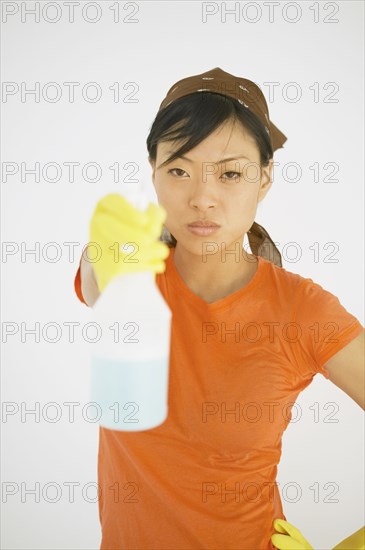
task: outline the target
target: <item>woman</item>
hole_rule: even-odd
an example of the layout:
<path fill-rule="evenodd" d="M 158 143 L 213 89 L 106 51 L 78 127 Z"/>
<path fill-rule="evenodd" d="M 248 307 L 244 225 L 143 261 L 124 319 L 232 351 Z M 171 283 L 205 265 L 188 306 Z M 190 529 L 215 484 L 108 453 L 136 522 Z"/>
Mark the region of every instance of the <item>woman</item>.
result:
<path fill-rule="evenodd" d="M 265 229 L 254 221 L 258 204 L 270 189 L 274 153 L 287 139 L 270 120 L 266 102 L 259 88 L 252 82 L 216 69 L 184 79 L 173 85 L 161 105 L 147 140 L 153 182 L 159 203 L 167 214 L 161 240 L 170 247 L 163 270 L 156 268 L 156 284 L 173 312 L 170 360 L 169 413 L 166 421 L 155 429 L 134 433 L 120 432 L 100 428 L 98 476 L 101 490 L 99 505 L 102 534 L 101 548 L 176 549 L 257 549 L 290 548 L 296 536 L 302 539 L 297 548 L 311 548 L 304 539 L 285 519 L 276 478 L 281 452 L 281 437 L 291 419 L 291 407 L 299 395 L 319 372 L 334 382 L 364 408 L 361 385 L 364 326 L 340 304 L 336 297 L 311 280 L 282 269 L 280 254 Z M 102 266 L 84 263 L 82 281 L 79 268 L 75 281 L 75 288 L 80 300 L 92 305 L 99 295 Z M 284 539 L 272 539 L 278 519 L 277 528 L 284 525 Z M 329 339 L 328 322 L 336 323 L 335 341 Z M 241 246 L 246 233 L 252 251 L 251 255 Z M 314 322 L 320 331 L 313 337 Z"/>

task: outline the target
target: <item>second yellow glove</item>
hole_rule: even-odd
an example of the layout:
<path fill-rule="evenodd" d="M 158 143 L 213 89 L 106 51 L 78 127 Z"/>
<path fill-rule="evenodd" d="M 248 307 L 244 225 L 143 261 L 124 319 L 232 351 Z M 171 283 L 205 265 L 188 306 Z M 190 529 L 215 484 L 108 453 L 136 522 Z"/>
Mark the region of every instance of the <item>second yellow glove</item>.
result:
<path fill-rule="evenodd" d="M 274 529 L 280 533 L 286 533 L 284 534 L 275 534 L 271 536 L 271 540 L 274 546 L 279 550 L 313 550 L 312 546 L 311 546 L 298 529 L 288 522 L 282 519 L 276 519 L 274 522 Z M 357 531 L 336 545 L 332 550 L 365 550 L 365 525 Z"/>
<path fill-rule="evenodd" d="M 298 529 L 288 522 L 282 519 L 276 519 L 274 522 L 274 526 L 275 530 L 282 534 L 275 534 L 271 536 L 271 540 L 273 544 L 277 549 L 282 550 L 313 550 L 313 547 L 309 543 L 303 536 Z"/>

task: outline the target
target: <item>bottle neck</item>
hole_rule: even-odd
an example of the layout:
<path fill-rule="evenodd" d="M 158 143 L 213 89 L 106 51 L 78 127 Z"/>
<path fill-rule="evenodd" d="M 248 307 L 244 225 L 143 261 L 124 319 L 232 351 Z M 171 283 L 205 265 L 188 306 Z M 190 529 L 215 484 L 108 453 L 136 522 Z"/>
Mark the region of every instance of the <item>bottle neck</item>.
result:
<path fill-rule="evenodd" d="M 138 285 L 147 285 L 156 284 L 156 275 L 154 272 L 146 270 L 147 271 L 136 272 L 118 275 L 115 278 L 122 283 L 125 288 L 129 285 L 136 285 L 136 281 Z"/>

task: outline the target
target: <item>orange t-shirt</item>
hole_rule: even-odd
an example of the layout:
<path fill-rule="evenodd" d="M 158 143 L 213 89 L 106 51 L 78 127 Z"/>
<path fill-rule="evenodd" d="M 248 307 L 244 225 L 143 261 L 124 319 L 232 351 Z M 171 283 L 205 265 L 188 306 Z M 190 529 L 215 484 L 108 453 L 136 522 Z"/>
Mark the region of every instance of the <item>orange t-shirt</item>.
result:
<path fill-rule="evenodd" d="M 209 304 L 191 291 L 177 271 L 173 260 L 175 248 L 170 249 L 165 272 L 156 276 L 156 283 L 172 312 L 168 409 L 168 419 L 156 428 L 139 432 L 121 432 L 100 427 L 98 460 L 99 510 L 102 532 L 101 549 L 156 550 L 239 549 L 272 550 L 273 519 L 285 517 L 276 480 L 277 466 L 280 460 L 282 436 L 292 416 L 292 407 L 299 393 L 309 385 L 317 372 L 329 377 L 324 363 L 365 329 L 359 321 L 342 306 L 337 297 L 309 279 L 281 268 L 260 257 L 256 272 L 247 285 L 224 298 Z M 79 270 L 75 279 L 75 290 L 82 301 Z"/>

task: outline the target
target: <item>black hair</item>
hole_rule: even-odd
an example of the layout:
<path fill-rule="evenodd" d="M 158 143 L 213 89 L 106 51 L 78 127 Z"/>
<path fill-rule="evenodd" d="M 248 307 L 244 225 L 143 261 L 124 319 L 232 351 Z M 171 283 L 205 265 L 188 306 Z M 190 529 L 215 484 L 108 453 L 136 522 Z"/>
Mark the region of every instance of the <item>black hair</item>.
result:
<path fill-rule="evenodd" d="M 226 121 L 231 120 L 238 120 L 246 131 L 255 141 L 259 150 L 261 166 L 267 166 L 273 155 L 273 151 L 270 139 L 263 123 L 257 115 L 233 98 L 212 92 L 194 92 L 176 100 L 166 107 L 158 112 L 152 125 L 146 141 L 150 160 L 156 162 L 158 142 L 171 140 L 182 141 L 181 147 L 177 150 L 164 162 L 162 166 L 176 159 L 195 147 Z M 160 239 L 175 248 L 177 241 L 165 228 Z"/>

